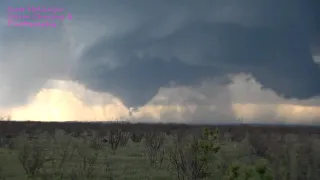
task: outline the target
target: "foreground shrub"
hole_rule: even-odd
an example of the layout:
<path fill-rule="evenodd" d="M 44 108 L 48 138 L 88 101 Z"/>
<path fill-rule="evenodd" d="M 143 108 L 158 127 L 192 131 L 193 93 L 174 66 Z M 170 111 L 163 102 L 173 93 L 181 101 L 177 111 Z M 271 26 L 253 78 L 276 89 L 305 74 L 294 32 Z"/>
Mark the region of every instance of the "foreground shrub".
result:
<path fill-rule="evenodd" d="M 103 141 L 101 137 L 98 135 L 99 134 L 93 131 L 90 131 L 90 135 L 84 136 L 83 136 L 82 140 L 83 138 L 84 143 L 88 145 L 89 147 L 90 148 L 97 151 L 103 149 L 104 147 Z"/>
<path fill-rule="evenodd" d="M 86 141 L 84 142 L 78 141 L 76 145 L 75 155 L 75 159 L 79 162 L 74 164 L 73 165 L 72 170 L 70 175 L 70 179 L 73 180 L 91 179 L 95 177 L 96 176 L 95 171 L 97 164 L 98 158 L 100 153 L 99 149 L 92 148 L 90 144 L 90 141 Z"/>
<path fill-rule="evenodd" d="M 242 163 L 233 163 L 231 164 L 227 173 L 223 179 L 228 180 L 273 180 L 272 174 L 268 166 L 268 164 L 266 160 L 259 160 L 253 165 L 249 165 Z"/>
<path fill-rule="evenodd" d="M 67 135 L 64 131 L 60 130 L 57 130 L 53 136 L 52 148 L 53 156 L 55 157 L 46 167 L 42 169 L 41 175 L 42 179 L 47 180 L 60 180 L 64 178 L 67 172 L 68 168 L 66 163 L 73 160 L 74 155 L 76 148 L 75 143 L 77 142 L 75 138 L 73 136 Z"/>
<path fill-rule="evenodd" d="M 111 161 L 109 158 L 109 153 L 108 151 L 104 151 L 104 155 L 103 153 L 104 157 L 103 165 L 102 168 L 103 166 L 103 171 L 105 180 L 115 180 L 114 174 L 113 174 L 111 166 L 112 166 Z"/>
<path fill-rule="evenodd" d="M 118 147 L 120 142 L 124 135 L 124 133 L 121 129 L 115 128 L 114 129 L 110 129 L 108 132 L 107 138 L 107 142 L 109 145 L 113 153 L 114 155 L 115 153 L 115 152 Z"/>
<path fill-rule="evenodd" d="M 121 134 L 120 141 L 120 145 L 121 147 L 125 147 L 127 144 L 130 138 L 130 133 L 128 132 L 122 132 Z"/>
<path fill-rule="evenodd" d="M 141 142 L 141 141 L 143 137 L 143 133 L 136 132 L 132 132 L 131 135 L 131 139 L 132 141 L 137 143 Z"/>
<path fill-rule="evenodd" d="M 117 149 L 120 142 L 121 136 L 121 130 L 119 129 L 110 129 L 107 134 L 107 141 L 106 141 L 110 147 L 111 149 L 111 150 L 115 151 Z"/>
<path fill-rule="evenodd" d="M 163 146 L 165 142 L 165 134 L 161 132 L 157 132 L 153 131 L 155 132 L 147 132 L 145 136 L 145 140 L 144 143 L 147 156 L 148 154 L 149 161 L 152 166 L 157 162 L 161 165 L 163 161 L 164 157 L 165 150 Z"/>
<path fill-rule="evenodd" d="M 103 178 L 107 180 L 112 180 L 114 179 L 113 174 L 111 170 L 111 162 L 109 158 L 109 156 L 110 150 L 104 148 L 103 143 L 99 138 L 100 137 L 96 134 L 91 134 L 93 135 L 89 137 L 84 141 L 78 141 L 76 146 L 75 155 L 75 159 L 79 161 L 79 162 L 72 167 L 72 170 L 70 175 L 70 179 L 73 180 L 83 180 L 96 179 L 102 175 L 100 173 L 102 169 L 104 173 L 104 174 Z M 102 156 L 103 156 L 103 160 L 102 162 L 98 159 Z"/>
<path fill-rule="evenodd" d="M 214 160 L 216 155 L 219 151 L 220 147 L 218 143 L 218 132 L 213 132 L 205 129 L 203 133 L 200 137 L 198 136 L 192 136 L 189 138 L 184 138 L 182 141 L 179 137 L 174 138 L 173 146 L 169 150 L 169 160 L 171 167 L 174 171 L 174 175 L 175 174 L 178 180 L 193 180 L 204 179 L 210 176 L 210 172 L 209 167 L 210 163 Z"/>
<path fill-rule="evenodd" d="M 18 157 L 19 161 L 25 172 L 28 178 L 33 178 L 39 175 L 40 171 L 45 165 L 47 163 L 54 160 L 51 152 L 49 151 L 51 147 L 51 140 L 49 136 L 45 134 L 39 134 L 37 138 L 33 138 L 31 141 L 27 134 L 22 134 L 16 139 L 15 144 L 16 149 L 18 153 Z"/>

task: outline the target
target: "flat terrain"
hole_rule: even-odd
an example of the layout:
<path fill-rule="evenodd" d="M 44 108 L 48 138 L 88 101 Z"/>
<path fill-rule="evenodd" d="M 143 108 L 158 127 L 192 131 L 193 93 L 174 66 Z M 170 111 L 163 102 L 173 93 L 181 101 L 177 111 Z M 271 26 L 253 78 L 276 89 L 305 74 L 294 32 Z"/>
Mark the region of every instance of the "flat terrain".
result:
<path fill-rule="evenodd" d="M 165 166 L 159 167 L 150 167 L 147 157 L 144 157 L 142 146 L 137 145 L 134 143 L 128 143 L 127 147 L 118 149 L 116 154 L 114 156 L 112 153 L 108 154 L 109 159 L 112 165 L 111 170 L 113 179 L 126 180 L 133 180 L 154 179 L 161 180 L 172 179 L 170 174 Z M 16 152 L 3 148 L 0 151 L 0 163 L 2 168 L 2 175 L 8 179 L 17 180 L 22 180 L 27 178 L 24 169 L 19 161 L 17 152 Z M 99 172 L 94 172 L 102 179 L 109 179 L 105 177 L 104 166 L 103 159 L 104 161 L 104 155 L 100 153 L 99 159 L 96 165 Z M 73 162 L 69 162 L 64 168 L 68 168 L 72 164 L 76 164 L 80 162 L 81 158 L 77 157 Z M 67 177 L 63 179 L 72 179 Z"/>
<path fill-rule="evenodd" d="M 172 124 L 140 124 L 118 123 L 109 124 L 101 123 L 61 123 L 19 122 L 7 121 L 0 123 L 1 140 L 0 157 L 0 179 L 16 180 L 31 179 L 63 179 L 78 180 L 89 179 L 142 180 L 146 179 L 163 180 L 230 179 L 237 179 L 260 180 L 264 179 L 287 180 L 291 179 L 302 180 L 311 180 L 320 179 L 320 139 L 318 134 L 320 129 L 316 127 L 298 126 L 235 125 L 215 126 Z"/>

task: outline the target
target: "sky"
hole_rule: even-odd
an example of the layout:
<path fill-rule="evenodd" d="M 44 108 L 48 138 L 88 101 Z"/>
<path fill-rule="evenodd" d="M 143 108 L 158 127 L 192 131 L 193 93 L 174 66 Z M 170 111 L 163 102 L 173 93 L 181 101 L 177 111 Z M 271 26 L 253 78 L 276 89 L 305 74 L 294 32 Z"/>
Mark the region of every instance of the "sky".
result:
<path fill-rule="evenodd" d="M 2 116 L 10 115 L 13 120 L 67 121 L 104 121 L 127 120 L 135 122 L 229 123 L 250 122 L 267 123 L 300 123 L 307 124 L 320 122 L 320 2 L 315 0 L 245 0 L 241 1 L 233 0 L 134 0 L 68 0 L 34 0 L 5 0 L 0 2 L 2 9 L 0 13 L 0 112 Z M 47 21 L 56 27 L 16 26 L 18 24 L 42 23 Z M 31 7 L 56 10 L 61 12 L 28 12 Z M 62 16 L 63 19 L 48 19 Z"/>

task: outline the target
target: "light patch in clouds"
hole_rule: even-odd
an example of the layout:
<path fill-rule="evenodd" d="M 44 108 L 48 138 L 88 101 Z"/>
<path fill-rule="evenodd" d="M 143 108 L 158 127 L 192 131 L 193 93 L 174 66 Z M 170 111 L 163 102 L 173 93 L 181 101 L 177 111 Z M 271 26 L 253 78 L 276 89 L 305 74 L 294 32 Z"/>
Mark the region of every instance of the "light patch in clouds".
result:
<path fill-rule="evenodd" d="M 316 55 L 318 56 L 314 56 L 314 61 L 318 63 L 320 63 L 320 55 Z"/>
<path fill-rule="evenodd" d="M 308 106 L 288 104 L 276 104 L 278 105 L 272 104 L 233 104 L 233 109 L 238 119 L 242 120 L 245 122 L 251 122 L 256 123 L 254 122 L 265 123 L 299 123 L 306 124 L 319 123 L 320 115 L 320 106 Z"/>
<path fill-rule="evenodd" d="M 50 84 L 60 88 L 44 88 L 34 97 L 28 105 L 8 109 L 7 112 L 11 114 L 12 119 L 17 120 L 27 120 L 50 121 L 88 121 L 111 120 L 116 120 L 122 117 L 126 117 L 128 113 L 127 109 L 122 104 L 120 101 L 110 95 L 98 94 L 90 91 L 86 91 L 83 87 L 74 83 L 59 81 L 52 81 Z M 85 102 L 85 99 L 89 99 L 90 96 L 90 103 Z"/>
<path fill-rule="evenodd" d="M 200 87 L 174 87 L 162 88 L 159 92 L 148 104 L 133 111 L 130 117 L 129 108 L 124 106 L 120 99 L 107 93 L 99 93 L 88 90 L 83 86 L 75 82 L 67 81 L 58 81 L 56 80 L 47 82 L 43 89 L 34 96 L 27 105 L 17 107 L 8 109 L 3 108 L 0 112 L 4 114 L 10 114 L 12 119 L 19 120 L 58 121 L 104 121 L 127 120 L 134 122 L 168 122 L 209 123 L 252 122 L 276 123 L 280 122 L 291 123 L 312 123 L 319 122 L 320 118 L 320 106 L 314 105 L 309 105 L 313 102 L 304 102 L 305 105 L 301 105 L 297 102 L 285 100 L 268 91 L 261 91 L 261 86 L 252 79 L 247 82 L 247 76 L 240 75 L 234 78 L 234 83 L 228 87 L 218 87 L 214 81 L 204 82 Z M 229 92 L 231 95 L 230 111 L 226 111 L 228 105 L 226 96 Z"/>

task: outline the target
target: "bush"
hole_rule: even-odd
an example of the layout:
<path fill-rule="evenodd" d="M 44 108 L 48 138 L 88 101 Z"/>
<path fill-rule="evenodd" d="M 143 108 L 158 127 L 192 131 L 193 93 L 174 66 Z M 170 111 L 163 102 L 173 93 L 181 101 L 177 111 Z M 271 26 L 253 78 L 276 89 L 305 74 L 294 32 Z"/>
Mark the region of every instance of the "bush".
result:
<path fill-rule="evenodd" d="M 105 173 L 104 179 L 108 180 L 112 180 L 114 179 L 113 174 L 111 170 L 111 162 L 109 158 L 109 150 L 104 148 L 102 145 L 103 143 L 96 134 L 92 134 L 92 136 L 87 138 L 85 142 L 78 141 L 76 145 L 76 152 L 75 150 L 76 159 L 80 159 L 80 162 L 76 164 L 75 165 L 72 169 L 70 176 L 70 180 L 78 180 L 87 179 L 85 180 L 93 179 L 97 179 L 97 178 L 102 167 L 103 169 L 104 175 Z M 100 157 L 103 156 L 105 161 L 101 162 L 99 161 L 99 157 Z"/>
<path fill-rule="evenodd" d="M 130 138 L 130 133 L 126 132 L 122 132 L 121 134 L 120 141 L 120 145 L 121 147 L 125 147 L 127 144 Z"/>
<path fill-rule="evenodd" d="M 257 163 L 253 165 L 249 165 L 237 162 L 230 165 L 228 170 L 227 173 L 223 179 L 228 180 L 273 180 L 272 174 L 269 168 L 268 169 L 268 164 L 266 160 L 263 160 L 261 159 L 255 162 Z"/>
<path fill-rule="evenodd" d="M 65 132 L 61 130 L 56 130 L 53 136 L 52 148 L 53 156 L 55 157 L 54 160 L 49 163 L 49 165 L 42 169 L 41 175 L 43 179 L 47 180 L 48 179 L 55 180 L 60 179 L 60 180 L 64 178 L 66 173 L 67 168 L 66 164 L 67 162 L 72 160 L 73 159 L 76 148 L 75 143 L 77 142 L 76 139 L 71 136 L 66 134 Z"/>
<path fill-rule="evenodd" d="M 157 162 L 161 165 L 163 161 L 165 152 L 163 146 L 165 142 L 165 134 L 161 132 L 147 132 L 145 136 L 145 141 L 144 141 L 146 152 L 147 156 L 148 154 L 149 161 L 152 166 Z"/>
<path fill-rule="evenodd" d="M 110 129 L 108 132 L 107 142 L 109 145 L 113 153 L 114 155 L 115 153 L 115 152 L 118 147 L 123 135 L 123 133 L 121 129 Z"/>
<path fill-rule="evenodd" d="M 133 132 L 131 134 L 131 139 L 132 141 L 137 143 L 141 142 L 141 141 L 143 137 L 143 133 Z"/>
<path fill-rule="evenodd" d="M 33 178 L 39 175 L 40 171 L 45 165 L 47 163 L 53 161 L 53 157 L 51 151 L 50 153 L 51 145 L 51 139 L 45 134 L 39 134 L 37 138 L 30 140 L 26 134 L 21 134 L 16 140 L 16 149 L 18 153 L 18 155 L 19 161 L 25 171 L 26 174 L 28 178 Z"/>
<path fill-rule="evenodd" d="M 200 137 L 194 135 L 189 138 L 185 138 L 182 142 L 178 137 L 175 138 L 172 146 L 169 151 L 169 161 L 173 170 L 175 170 L 175 174 L 178 180 L 189 180 L 204 179 L 210 176 L 210 172 L 209 167 L 210 164 L 214 159 L 216 155 L 219 151 L 220 147 L 218 143 L 218 132 L 213 132 L 205 129 L 203 133 Z"/>
<path fill-rule="evenodd" d="M 99 154 L 101 154 L 97 151 L 93 151 L 95 150 L 90 149 L 88 145 L 80 145 L 80 143 L 77 147 L 76 152 L 77 158 L 80 159 L 80 162 L 75 164 L 72 168 L 72 171 L 70 177 L 72 180 L 76 180 L 89 179 L 94 178 L 95 174 L 95 168 L 97 164 Z"/>

